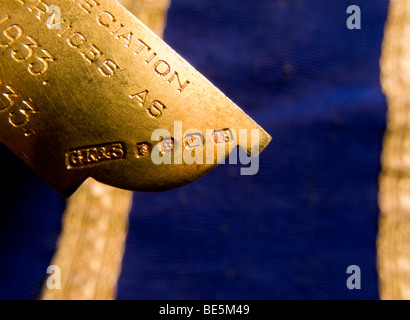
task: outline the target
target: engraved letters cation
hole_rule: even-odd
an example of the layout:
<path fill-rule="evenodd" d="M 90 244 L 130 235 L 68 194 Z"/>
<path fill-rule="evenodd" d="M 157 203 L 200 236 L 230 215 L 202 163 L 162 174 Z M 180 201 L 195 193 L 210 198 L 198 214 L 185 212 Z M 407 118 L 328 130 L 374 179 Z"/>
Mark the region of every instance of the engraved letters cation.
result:
<path fill-rule="evenodd" d="M 135 33 L 120 22 L 116 20 L 115 16 L 111 13 L 107 11 L 103 11 L 102 13 L 98 14 L 97 19 L 98 24 L 108 30 L 108 32 L 118 40 L 119 40 L 136 55 L 143 58 L 144 63 L 151 66 L 154 72 L 168 83 L 173 85 L 179 93 L 183 92 L 191 82 L 187 79 L 185 82 L 181 81 L 179 72 L 173 71 L 171 65 L 166 61 L 162 59 L 157 59 L 158 53 L 153 50 L 145 41 L 139 38 Z"/>

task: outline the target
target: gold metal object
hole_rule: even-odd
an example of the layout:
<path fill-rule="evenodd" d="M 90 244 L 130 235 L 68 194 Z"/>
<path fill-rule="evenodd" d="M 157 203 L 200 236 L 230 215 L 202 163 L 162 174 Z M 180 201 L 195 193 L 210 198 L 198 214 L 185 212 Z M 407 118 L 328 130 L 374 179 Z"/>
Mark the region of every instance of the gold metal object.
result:
<path fill-rule="evenodd" d="M 67 205 L 63 217 L 62 230 L 57 243 L 57 247 L 51 264 L 59 267 L 61 279 L 61 288 L 57 290 L 49 286 L 50 277 L 48 273 L 44 283 L 41 299 L 48 300 L 110 300 L 116 298 L 117 284 L 121 269 L 126 237 L 128 229 L 128 217 L 132 204 L 133 192 L 117 189 L 98 182 L 93 179 L 88 179 L 67 201 Z M 120 3 L 127 7 L 130 11 L 158 35 L 162 35 L 168 8 L 170 4 L 169 0 L 131 0 L 121 0 Z"/>
<path fill-rule="evenodd" d="M 192 182 L 207 173 L 228 156 L 237 145 L 255 157 L 269 144 L 271 137 L 241 110 L 143 24 L 115 0 L 54 0 L 52 4 L 46 0 L 3 0 L 0 4 L 0 140 L 4 143 L 44 179 L 63 195 L 69 196 L 89 177 L 115 187 L 137 191 L 164 191 Z M 170 162 L 156 164 L 153 157 L 155 152 Z M 252 130 L 258 132 L 257 139 L 252 138 Z"/>

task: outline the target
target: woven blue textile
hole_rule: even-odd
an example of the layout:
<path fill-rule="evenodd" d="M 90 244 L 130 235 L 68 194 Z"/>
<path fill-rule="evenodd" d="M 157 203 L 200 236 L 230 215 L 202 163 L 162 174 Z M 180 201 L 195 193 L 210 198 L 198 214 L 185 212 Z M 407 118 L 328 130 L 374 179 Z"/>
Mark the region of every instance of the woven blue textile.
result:
<path fill-rule="evenodd" d="M 388 1 L 354 1 L 362 10 L 362 30 L 349 30 L 346 26 L 348 1 L 264 0 L 247 1 L 231 0 L 173 0 L 164 39 L 256 120 L 274 139 L 260 157 L 259 175 L 249 177 L 239 176 L 239 166 L 220 166 L 210 174 L 191 185 L 165 194 L 135 194 L 123 270 L 119 285 L 119 299 L 158 299 L 378 299 L 376 261 L 378 175 L 386 118 L 386 102 L 381 92 L 379 78 L 379 63 L 384 26 L 387 15 Z M 362 273 L 362 290 L 350 291 L 346 286 L 348 265 L 359 265 Z"/>
<path fill-rule="evenodd" d="M 379 60 L 388 7 L 388 0 L 358 0 L 354 2 L 337 0 L 257 0 L 251 1 L 229 0 L 172 0 L 164 39 L 273 136 L 274 140 L 261 155 L 259 173 L 254 176 L 240 176 L 240 165 L 221 165 L 209 174 L 192 184 L 170 192 L 155 194 L 136 193 L 130 219 L 130 227 L 118 290 L 118 299 L 379 299 L 376 263 L 376 241 L 379 210 L 377 202 L 382 140 L 386 125 L 386 102 L 381 90 Z M 55 251 L 65 201 L 4 147 L 0 146 L 2 186 L 0 224 L 0 299 L 33 299 L 39 296 L 47 268 Z M 348 30 L 346 8 L 352 4 L 359 5 L 362 12 L 362 30 Z M 350 265 L 361 266 L 362 290 L 348 290 L 346 269 Z"/>

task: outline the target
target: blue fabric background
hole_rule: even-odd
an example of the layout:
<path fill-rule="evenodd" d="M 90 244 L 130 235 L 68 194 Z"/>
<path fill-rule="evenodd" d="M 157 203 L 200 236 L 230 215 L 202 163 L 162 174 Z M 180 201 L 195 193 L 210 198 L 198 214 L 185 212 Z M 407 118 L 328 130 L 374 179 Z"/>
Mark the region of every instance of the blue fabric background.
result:
<path fill-rule="evenodd" d="M 173 0 L 164 39 L 266 129 L 274 138 L 273 142 L 260 156 L 260 173 L 252 177 L 239 176 L 239 166 L 220 166 L 210 174 L 191 185 L 168 193 L 151 195 L 135 194 L 135 205 L 131 214 L 130 230 L 119 289 L 119 298 L 180 299 L 335 299 L 378 298 L 376 256 L 378 174 L 380 170 L 380 156 L 385 125 L 386 105 L 379 85 L 379 63 L 384 24 L 387 16 L 388 1 L 354 1 L 362 10 L 362 30 L 349 31 L 346 26 L 348 1 L 262 0 L 250 1 L 228 0 Z M 353 292 L 346 288 L 346 268 L 353 264 L 360 266 L 362 273 L 362 290 Z"/>
<path fill-rule="evenodd" d="M 379 63 L 384 25 L 387 16 L 388 0 L 356 1 L 257 0 L 251 1 L 229 0 L 173 0 L 164 39 L 272 135 L 274 140 L 260 157 L 260 170 L 257 176 L 239 176 L 239 165 L 224 165 L 192 184 L 171 192 L 156 194 L 136 193 L 130 219 L 130 228 L 118 291 L 118 299 L 378 299 L 376 256 L 378 178 L 387 106 L 379 84 Z M 4 147 L 0 147 L 2 184 L 0 226 L 0 299 L 30 299 L 38 297 L 49 264 L 55 249 L 64 201 Z M 347 30 L 346 25 L 346 8 L 353 3 L 362 8 L 362 30 Z M 362 290 L 351 291 L 346 288 L 346 268 L 352 264 L 360 266 L 362 273 Z"/>

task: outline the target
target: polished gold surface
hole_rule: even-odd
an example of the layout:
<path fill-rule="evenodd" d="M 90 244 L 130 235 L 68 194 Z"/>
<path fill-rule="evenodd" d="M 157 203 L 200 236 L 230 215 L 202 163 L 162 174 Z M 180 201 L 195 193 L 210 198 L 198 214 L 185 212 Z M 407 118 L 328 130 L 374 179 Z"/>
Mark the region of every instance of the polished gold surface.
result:
<path fill-rule="evenodd" d="M 187 184 L 206 174 L 228 155 L 237 145 L 255 156 L 265 148 L 271 140 L 270 136 L 143 24 L 114 0 L 56 0 L 52 3 L 44 0 L 1 0 L 0 10 L 0 139 L 44 179 L 63 195 L 69 196 L 89 177 L 112 186 L 137 191 L 163 191 Z M 171 163 L 155 164 L 152 155 L 157 152 L 164 157 L 170 156 Z M 185 159 L 185 152 L 193 153 L 194 165 Z M 153 135 L 156 129 L 166 129 L 170 134 Z M 259 131 L 258 139 L 252 139 L 251 129 Z M 239 134 L 246 128 L 246 134 Z"/>

